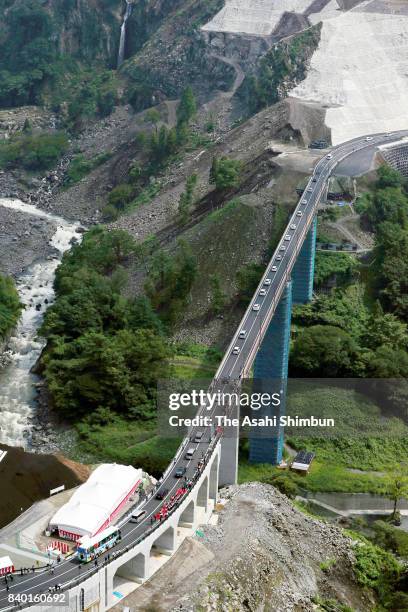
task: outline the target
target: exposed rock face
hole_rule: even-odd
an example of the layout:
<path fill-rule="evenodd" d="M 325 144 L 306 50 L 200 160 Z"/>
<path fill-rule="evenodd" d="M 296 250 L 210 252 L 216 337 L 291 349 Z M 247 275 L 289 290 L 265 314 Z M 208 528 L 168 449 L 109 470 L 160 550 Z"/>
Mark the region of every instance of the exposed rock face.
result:
<path fill-rule="evenodd" d="M 98 61 L 114 66 L 118 48 L 122 15 L 125 9 L 125 0 L 38 0 L 38 4 L 49 13 L 52 19 L 53 30 L 52 39 L 59 53 L 69 55 L 77 59 L 91 62 Z M 21 0 L 8 0 L 4 11 L 5 15 L 22 5 Z M 3 16 L 0 16 L 0 27 L 2 24 Z"/>
<path fill-rule="evenodd" d="M 179 0 L 171 2 L 162 0 L 153 1 L 139 5 L 145 7 L 144 11 L 136 5 L 129 20 L 126 55 L 137 52 L 124 66 L 123 71 L 130 81 L 129 89 L 150 86 L 150 96 L 144 95 L 143 99 L 131 101 L 134 107 L 140 110 L 167 97 L 177 98 L 185 86 L 193 84 L 196 91 L 206 95 L 218 89 L 227 91 L 232 86 L 235 75 L 234 69 L 215 57 L 200 32 L 200 28 L 223 4 L 223 0 Z M 146 41 L 146 33 L 153 32 L 141 50 L 140 43 Z"/>
<path fill-rule="evenodd" d="M 94 61 L 99 60 L 114 66 L 118 50 L 122 13 L 125 8 L 125 2 L 120 0 L 48 0 L 46 5 L 54 19 L 57 31 L 56 42 L 60 53 L 70 55 L 82 60 Z"/>
<path fill-rule="evenodd" d="M 355 584 L 352 567 L 354 558 L 352 541 L 338 528 L 310 517 L 297 510 L 287 498 L 271 486 L 257 483 L 250 483 L 222 490 L 219 494 L 227 499 L 216 526 L 200 526 L 201 535 L 186 541 L 175 557 L 146 585 L 139 588 L 113 609 L 118 612 L 126 604 L 136 611 L 149 609 L 185 612 L 218 610 L 233 612 L 262 610 L 270 612 L 311 612 L 317 608 L 313 600 L 318 595 L 322 600 L 331 599 L 348 606 L 357 612 L 364 612 L 372 608 L 371 597 Z"/>

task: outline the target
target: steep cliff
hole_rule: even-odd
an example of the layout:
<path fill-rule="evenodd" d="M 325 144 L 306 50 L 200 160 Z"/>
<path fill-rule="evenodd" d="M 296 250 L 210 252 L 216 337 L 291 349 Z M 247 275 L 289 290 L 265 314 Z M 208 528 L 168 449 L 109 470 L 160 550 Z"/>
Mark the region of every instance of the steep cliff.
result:
<path fill-rule="evenodd" d="M 223 4 L 223 0 L 144 0 L 135 6 L 129 22 L 126 56 L 130 58 L 123 68 L 123 73 L 129 80 L 128 97 L 137 111 L 151 104 L 151 96 L 156 100 L 166 97 L 177 97 L 186 85 L 193 84 L 196 91 L 207 95 L 216 89 L 227 90 L 232 86 L 236 70 L 215 57 L 213 50 L 205 41 L 200 29 Z"/>
<path fill-rule="evenodd" d="M 120 30 L 122 1 L 117 0 L 5 0 L 0 0 L 0 55 L 1 59 L 0 82 L 0 107 L 16 107 L 28 104 L 47 104 L 55 106 L 52 93 L 66 86 L 65 75 L 75 75 L 78 81 L 87 79 L 79 75 L 97 65 L 104 69 L 115 66 Z"/>
<path fill-rule="evenodd" d="M 104 88 L 119 64 L 125 63 L 117 77 L 124 83 L 125 101 L 130 101 L 137 111 L 165 97 L 177 97 L 185 85 L 193 82 L 207 94 L 215 89 L 229 89 L 235 76 L 234 69 L 213 56 L 199 29 L 222 7 L 223 0 L 128 0 L 0 0 L 0 108 L 16 107 L 29 104 L 41 104 L 57 110 L 69 111 L 71 122 L 75 126 L 78 114 L 93 116 L 91 111 L 83 107 L 93 94 L 88 90 Z M 118 96 L 119 83 L 116 83 L 107 106 L 109 113 Z M 80 105 L 80 112 L 71 108 Z M 73 100 L 77 92 L 80 100 Z M 119 62 L 120 40 L 122 44 Z"/>
<path fill-rule="evenodd" d="M 55 28 L 54 37 L 59 54 L 72 56 L 84 61 L 92 62 L 100 61 L 111 67 L 115 67 L 119 43 L 120 29 L 125 3 L 120 0 L 47 0 L 43 5 L 54 18 Z"/>
<path fill-rule="evenodd" d="M 53 52 L 62 55 L 68 55 L 81 60 L 93 62 L 97 60 L 113 65 L 116 57 L 121 23 L 125 2 L 120 0 L 0 0 L 0 43 L 6 51 L 3 61 L 7 64 L 10 60 L 6 47 L 11 44 L 19 44 L 24 47 L 28 46 L 32 49 L 34 41 L 38 41 L 46 34 L 50 34 L 50 46 Z M 28 68 L 32 64 L 28 56 L 24 55 Z"/>

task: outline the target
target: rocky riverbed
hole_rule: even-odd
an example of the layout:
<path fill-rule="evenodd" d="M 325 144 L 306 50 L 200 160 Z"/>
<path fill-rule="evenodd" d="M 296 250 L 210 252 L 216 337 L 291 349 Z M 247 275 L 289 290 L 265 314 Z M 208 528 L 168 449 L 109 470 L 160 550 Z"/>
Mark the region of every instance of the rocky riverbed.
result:
<path fill-rule="evenodd" d="M 30 215 L 20 211 L 0 207 L 0 273 L 16 277 L 36 261 L 54 257 L 57 253 L 55 248 L 51 246 L 50 241 L 56 230 L 56 224 L 47 219 Z"/>

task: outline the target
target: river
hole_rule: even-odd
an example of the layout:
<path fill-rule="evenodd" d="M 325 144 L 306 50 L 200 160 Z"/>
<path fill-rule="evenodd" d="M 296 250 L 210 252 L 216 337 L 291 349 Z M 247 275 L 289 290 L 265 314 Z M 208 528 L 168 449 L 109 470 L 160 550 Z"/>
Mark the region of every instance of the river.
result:
<path fill-rule="evenodd" d="M 311 492 L 301 488 L 300 499 L 309 502 L 316 513 L 328 518 L 335 517 L 359 517 L 364 518 L 369 521 L 379 519 L 383 519 L 391 515 L 393 508 L 393 501 L 379 494 L 363 493 Z M 408 532 L 408 500 L 402 499 L 398 502 L 398 507 L 401 513 L 401 528 Z"/>
<path fill-rule="evenodd" d="M 31 204 L 27 204 L 19 200 L 0 199 L 0 206 L 22 212 L 32 216 L 43 217 L 55 225 L 56 229 L 49 244 L 55 249 L 55 256 L 33 263 L 17 280 L 17 289 L 24 308 L 18 325 L 8 342 L 9 362 L 0 372 L 0 443 L 30 449 L 32 430 L 30 420 L 35 409 L 34 401 L 36 376 L 30 371 L 38 359 L 45 344 L 44 339 L 38 337 L 37 333 L 46 310 L 54 298 L 53 284 L 55 273 L 64 252 L 70 248 L 73 239 L 79 240 L 81 236 L 78 230 L 79 224 L 66 221 L 60 217 L 48 213 Z"/>

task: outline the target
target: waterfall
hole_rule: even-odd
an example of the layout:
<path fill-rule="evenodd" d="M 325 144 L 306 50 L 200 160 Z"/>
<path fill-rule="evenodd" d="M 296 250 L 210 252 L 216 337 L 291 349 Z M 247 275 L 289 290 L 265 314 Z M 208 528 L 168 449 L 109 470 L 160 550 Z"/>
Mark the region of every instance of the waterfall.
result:
<path fill-rule="evenodd" d="M 126 0 L 126 8 L 121 28 L 120 41 L 119 46 L 117 66 L 119 68 L 123 62 L 125 54 L 126 34 L 126 25 L 127 21 L 131 14 L 132 10 L 132 4 L 131 0 Z"/>
<path fill-rule="evenodd" d="M 30 446 L 30 437 L 31 433 L 30 418 L 34 412 L 34 384 L 36 377 L 31 373 L 31 369 L 38 359 L 45 344 L 45 340 L 36 336 L 48 304 L 52 303 L 54 296 L 53 284 L 55 273 L 64 252 L 70 248 L 72 239 L 81 240 L 81 235 L 78 231 L 78 224 L 66 221 L 60 217 L 46 212 L 34 206 L 18 200 L 0 198 L 0 211 L 3 207 L 44 218 L 53 223 L 56 229 L 50 243 L 55 249 L 55 256 L 34 263 L 17 281 L 17 287 L 21 301 L 25 306 L 18 324 L 8 343 L 10 362 L 0 370 L 0 444 Z"/>

